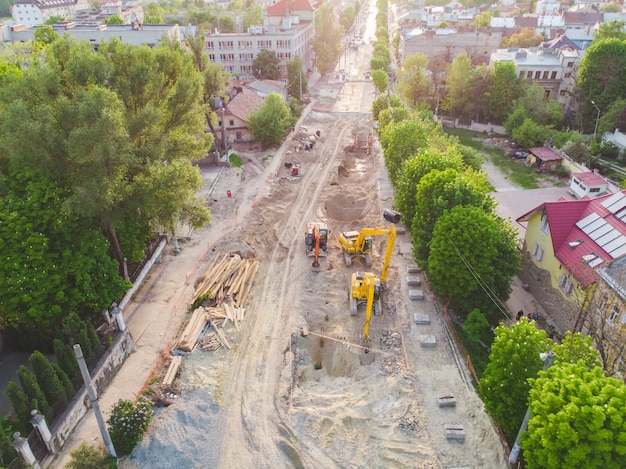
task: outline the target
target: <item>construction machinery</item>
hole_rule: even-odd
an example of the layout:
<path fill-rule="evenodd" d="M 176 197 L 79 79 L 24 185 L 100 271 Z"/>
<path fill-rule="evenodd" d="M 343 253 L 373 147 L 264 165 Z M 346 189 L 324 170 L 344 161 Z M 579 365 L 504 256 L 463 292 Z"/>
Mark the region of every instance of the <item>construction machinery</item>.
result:
<path fill-rule="evenodd" d="M 319 256 L 323 257 L 327 256 L 327 244 L 329 231 L 327 226 L 325 223 L 317 222 L 306 222 L 305 240 L 306 252 L 308 256 L 314 256 L 314 260 L 313 264 L 314 269 L 319 269 Z"/>
<path fill-rule="evenodd" d="M 369 328 L 372 311 L 377 315 L 382 314 L 381 295 L 382 288 L 381 279 L 373 273 L 369 272 L 354 272 L 351 278 L 350 301 L 350 309 L 351 315 L 356 315 L 360 304 L 366 303 L 366 307 L 364 333 L 364 340 L 367 344 L 369 340 Z"/>
<path fill-rule="evenodd" d="M 344 260 L 346 266 L 350 267 L 354 258 L 361 257 L 365 262 L 366 266 L 371 267 L 372 263 L 371 253 L 373 248 L 373 236 L 380 235 L 388 235 L 384 266 L 382 274 L 382 281 L 384 282 L 389 261 L 394 246 L 396 235 L 395 224 L 391 223 L 389 227 L 383 226 L 372 228 L 364 228 L 359 231 L 350 231 L 339 233 L 339 241 L 343 248 Z"/>

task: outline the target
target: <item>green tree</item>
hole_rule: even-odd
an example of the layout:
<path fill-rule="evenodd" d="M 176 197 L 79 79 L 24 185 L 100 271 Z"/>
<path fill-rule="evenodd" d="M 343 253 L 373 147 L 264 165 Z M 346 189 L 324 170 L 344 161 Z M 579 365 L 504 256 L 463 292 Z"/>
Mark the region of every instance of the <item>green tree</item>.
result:
<path fill-rule="evenodd" d="M 475 15 L 473 20 L 470 24 L 470 26 L 481 27 L 486 27 L 490 26 L 492 16 L 492 12 L 490 11 L 484 11 Z"/>
<path fill-rule="evenodd" d="M 402 102 L 398 96 L 394 94 L 390 94 L 388 95 L 380 95 L 375 98 L 372 104 L 372 119 L 376 121 L 378 120 L 379 113 L 384 109 L 390 108 L 397 108 L 402 106 Z"/>
<path fill-rule="evenodd" d="M 417 119 L 411 119 L 406 121 L 394 122 L 382 129 L 380 140 L 383 148 L 385 163 L 388 170 L 390 179 L 395 186 L 397 186 L 404 161 L 411 159 L 418 149 L 426 146 L 429 134 L 436 125 L 431 125 L 427 126 L 422 122 Z"/>
<path fill-rule="evenodd" d="M 26 393 L 21 389 L 19 385 L 12 381 L 9 381 L 4 392 L 9 398 L 16 416 L 21 427 L 21 431 L 26 431 L 31 427 L 30 423 L 32 406 L 31 401 Z"/>
<path fill-rule="evenodd" d="M 370 68 L 373 70 L 380 70 L 389 73 L 390 69 L 390 62 L 387 58 L 383 56 L 378 55 L 371 58 L 370 63 Z"/>
<path fill-rule="evenodd" d="M 144 24 L 164 24 L 164 16 L 166 12 L 160 3 L 152 2 L 143 5 L 144 11 Z"/>
<path fill-rule="evenodd" d="M 28 397 L 29 403 L 31 408 L 30 410 L 36 409 L 43 415 L 50 417 L 52 417 L 52 410 L 47 400 L 34 375 L 22 364 L 18 369 L 17 374 L 22 388 Z"/>
<path fill-rule="evenodd" d="M 551 126 L 557 128 L 562 126 L 564 119 L 564 112 L 563 107 L 559 102 L 545 99 L 545 92 L 544 88 L 535 83 L 522 86 L 522 95 L 515 101 L 513 113 L 520 107 L 526 111 L 526 117 L 529 117 L 539 124 L 545 126 Z"/>
<path fill-rule="evenodd" d="M 472 69 L 466 82 L 464 99 L 461 103 L 463 106 L 461 116 L 472 119 L 479 122 L 485 116 L 489 115 L 490 110 L 489 105 L 491 99 L 490 92 L 493 88 L 493 74 L 492 69 L 486 66 L 482 66 Z"/>
<path fill-rule="evenodd" d="M 16 430 L 14 421 L 8 414 L 0 419 L 0 467 L 9 467 L 14 460 L 18 460 L 19 456 L 13 445 L 13 434 Z"/>
<path fill-rule="evenodd" d="M 530 387 L 527 379 L 536 377 L 543 365 L 540 354 L 549 351 L 552 343 L 543 330 L 536 328 L 536 323 L 523 318 L 509 328 L 502 324 L 495 329 L 489 361 L 479 385 L 478 390 L 487 411 L 501 426 L 509 442 L 513 442 L 526 412 Z"/>
<path fill-rule="evenodd" d="M 596 33 L 595 41 L 613 38 L 621 40 L 626 40 L 626 33 L 624 29 L 626 25 L 626 22 L 622 21 L 611 21 L 609 22 L 603 22 L 598 29 Z M 610 5 L 605 5 L 602 7 L 607 7 Z M 621 12 L 621 6 L 620 9 Z"/>
<path fill-rule="evenodd" d="M 460 54 L 454 57 L 452 64 L 447 75 L 446 87 L 447 93 L 446 98 L 441 104 L 442 109 L 447 111 L 454 116 L 460 116 L 464 110 L 466 98 L 465 93 L 469 76 L 472 70 L 471 58 L 466 54 Z"/>
<path fill-rule="evenodd" d="M 52 405 L 59 403 L 64 407 L 68 401 L 68 397 L 65 392 L 63 385 L 59 379 L 52 365 L 46 357 L 40 351 L 35 351 L 30 355 L 29 360 L 38 383 L 48 403 Z"/>
<path fill-rule="evenodd" d="M 248 117 L 247 123 L 256 140 L 260 142 L 264 148 L 278 147 L 282 139 L 293 122 L 288 107 L 282 98 L 278 93 L 272 93 L 265 98 L 261 107 L 256 111 L 251 113 Z"/>
<path fill-rule="evenodd" d="M 539 378 L 531 380 L 530 401 L 531 418 L 528 423 L 528 431 L 524 433 L 521 444 L 528 466 L 549 469 L 559 469 L 565 467 L 583 467 L 587 469 L 612 468 L 622 467 L 626 450 L 626 387 L 623 381 L 605 376 L 600 366 L 589 370 L 583 362 L 559 364 L 539 373 Z"/>
<path fill-rule="evenodd" d="M 334 64 L 341 55 L 341 46 L 343 31 L 336 18 L 336 13 L 333 4 L 329 2 L 325 2 L 315 11 L 315 30 L 316 32 L 313 45 L 315 55 L 314 64 L 322 76 L 332 70 Z"/>
<path fill-rule="evenodd" d="M 216 128 L 217 118 L 215 111 L 210 104 L 212 99 L 217 98 L 225 99 L 225 95 L 224 90 L 227 86 L 229 82 L 229 74 L 225 72 L 223 66 L 217 63 L 212 63 L 204 50 L 204 36 L 188 37 L 187 39 L 191 50 L 194 63 L 196 70 L 202 74 L 203 78 L 202 99 L 204 106 L 204 113 L 206 122 L 210 130 L 217 147 L 221 143 L 223 149 L 226 142 L 222 142 L 222 138 L 218 138 Z"/>
<path fill-rule="evenodd" d="M 464 312 L 477 308 L 492 317 L 504 314 L 499 303 L 492 303 L 495 297 L 501 302 L 508 300 L 511 290 L 511 280 L 519 271 L 520 254 L 517 248 L 517 231 L 504 220 L 493 213 L 487 213 L 481 208 L 470 206 L 456 206 L 439 217 L 435 225 L 431 242 L 427 270 L 433 290 L 438 294 L 452 299 L 451 305 L 458 311 Z"/>
<path fill-rule="evenodd" d="M 565 336 L 558 345 L 557 343 L 553 348 L 555 355 L 555 364 L 568 363 L 577 363 L 581 361 L 591 370 L 596 367 L 602 367 L 598 350 L 594 349 L 591 336 L 584 336 L 580 333 L 573 333 L 570 331 L 566 331 Z"/>
<path fill-rule="evenodd" d="M 580 114 L 585 131 L 591 133 L 594 129 L 597 113 L 595 106 L 599 107 L 601 114 L 605 112 L 613 102 L 626 98 L 626 81 L 620 78 L 626 74 L 626 40 L 614 38 L 609 38 L 598 41 L 593 41 L 581 60 L 578 75 L 578 84 L 577 89 L 581 105 Z"/>
<path fill-rule="evenodd" d="M 512 136 L 516 143 L 524 148 L 532 148 L 544 145 L 546 141 L 552 133 L 552 129 L 541 125 L 529 118 L 526 118 L 520 126 L 513 130 Z"/>
<path fill-rule="evenodd" d="M 354 8 L 349 6 L 342 10 L 340 16 L 339 21 L 344 31 L 348 31 L 352 25 L 355 19 L 356 15 Z"/>
<path fill-rule="evenodd" d="M 308 82 L 306 73 L 303 69 L 302 61 L 299 55 L 295 56 L 294 60 L 287 62 L 288 91 L 289 95 L 299 100 L 302 100 L 302 95 L 308 93 Z"/>
<path fill-rule="evenodd" d="M 53 25 L 60 22 L 64 21 L 64 17 L 62 16 L 57 15 L 53 15 L 47 19 L 44 23 L 46 25 Z"/>
<path fill-rule="evenodd" d="M 410 107 L 414 107 L 418 104 L 427 100 L 429 96 L 431 85 L 430 81 L 427 77 L 431 75 L 428 72 L 428 59 L 424 53 L 416 53 L 408 56 L 405 60 L 402 68 L 399 73 L 396 89 Z"/>
<path fill-rule="evenodd" d="M 513 102 L 519 98 L 522 92 L 520 82 L 517 76 L 515 65 L 511 62 L 495 62 L 493 69 L 493 80 L 487 93 L 488 99 L 488 111 L 486 117 L 496 123 L 503 123 L 512 110 Z"/>
<path fill-rule="evenodd" d="M 522 105 L 516 105 L 513 110 L 508 116 L 505 122 L 504 121 L 504 126 L 508 134 L 510 135 L 523 124 L 526 119 L 530 119 L 528 112 Z"/>
<path fill-rule="evenodd" d="M 473 309 L 467 316 L 463 325 L 462 328 L 472 342 L 479 342 L 483 336 L 485 336 L 486 332 L 490 330 L 490 326 L 488 321 L 484 314 L 478 309 Z"/>
<path fill-rule="evenodd" d="M 261 5 L 255 5 L 249 5 L 246 9 L 244 16 L 243 30 L 247 31 L 250 26 L 258 25 L 262 25 L 263 19 L 263 9 Z"/>
<path fill-rule="evenodd" d="M 74 449 L 70 453 L 72 460 L 64 467 L 67 469 L 111 469 L 116 466 L 115 458 L 108 456 L 104 450 L 88 445 L 83 441 L 78 448 Z"/>
<path fill-rule="evenodd" d="M 378 126 L 377 130 L 380 134 L 381 130 L 383 129 L 392 122 L 400 122 L 411 118 L 411 112 L 406 108 L 402 106 L 399 107 L 395 107 L 383 109 L 378 116 Z"/>
<path fill-rule="evenodd" d="M 382 70 L 373 70 L 371 75 L 373 84 L 374 84 L 376 90 L 379 94 L 383 94 L 387 90 L 389 83 L 388 76 L 386 72 Z"/>
<path fill-rule="evenodd" d="M 102 24 L 109 25 L 121 25 L 125 24 L 125 22 L 118 14 L 114 14 L 107 18 L 103 20 L 102 19 Z"/>
<path fill-rule="evenodd" d="M 280 62 L 275 52 L 267 49 L 262 49 L 254 60 L 252 65 L 252 69 L 254 77 L 261 80 L 278 80 L 280 77 L 280 71 L 279 66 Z"/>
<path fill-rule="evenodd" d="M 44 25 L 36 28 L 34 35 L 34 41 L 47 45 L 52 43 L 57 40 L 59 36 L 53 29 L 50 25 Z"/>
<path fill-rule="evenodd" d="M 430 254 L 430 245 L 437 220 L 447 211 L 456 206 L 462 205 L 479 207 L 488 212 L 492 210 L 494 205 L 492 198 L 488 196 L 489 184 L 484 173 L 463 169 L 460 155 L 456 156 L 452 151 L 444 157 L 437 158 L 436 154 L 426 153 L 415 160 L 421 160 L 424 170 L 431 167 L 431 171 L 424 175 L 417 184 L 412 208 L 414 216 L 411 223 L 411 232 L 414 245 L 414 255 L 420 264 L 427 270 Z"/>
<path fill-rule="evenodd" d="M 608 109 L 603 115 L 602 113 L 599 120 L 597 134 L 602 135 L 608 132 L 612 133 L 616 128 L 622 132 L 626 132 L 626 98 L 615 101 L 616 102 L 610 104 Z"/>

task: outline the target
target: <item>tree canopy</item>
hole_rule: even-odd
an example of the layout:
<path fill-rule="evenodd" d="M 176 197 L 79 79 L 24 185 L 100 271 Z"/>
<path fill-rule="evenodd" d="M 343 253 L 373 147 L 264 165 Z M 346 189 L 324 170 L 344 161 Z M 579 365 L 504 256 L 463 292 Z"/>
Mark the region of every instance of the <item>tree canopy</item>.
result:
<path fill-rule="evenodd" d="M 254 60 L 253 62 L 252 69 L 254 77 L 258 79 L 278 80 L 280 77 L 280 71 L 279 66 L 280 62 L 275 52 L 267 49 L 262 49 Z"/>
<path fill-rule="evenodd" d="M 523 318 L 509 328 L 504 325 L 498 326 L 494 332 L 495 337 L 491 347 L 489 362 L 480 381 L 478 389 L 486 410 L 501 426 L 509 442 L 513 442 L 524 417 L 528 404 L 528 398 L 530 389 L 529 378 L 535 378 L 544 365 L 540 354 L 550 351 L 552 343 L 543 330 L 537 328 L 535 322 Z"/>
<path fill-rule="evenodd" d="M 398 92 L 409 106 L 414 107 L 419 103 L 427 100 L 430 92 L 430 80 L 426 77 L 430 76 L 427 68 L 428 64 L 428 60 L 425 54 L 421 53 L 418 53 L 407 56 L 405 60 L 402 68 L 399 73 L 398 80 L 396 87 Z"/>
<path fill-rule="evenodd" d="M 273 92 L 268 95 L 259 109 L 249 115 L 247 123 L 255 138 L 261 143 L 264 148 L 276 147 L 280 145 L 281 140 L 285 135 L 287 130 L 293 123 L 289 108 L 282 98 L 278 93 Z"/>
<path fill-rule="evenodd" d="M 322 76 L 332 70 L 334 64 L 341 55 L 341 50 L 343 31 L 336 18 L 336 13 L 333 4 L 329 2 L 325 2 L 319 7 L 315 13 L 315 28 L 316 32 L 313 45 L 315 54 L 314 63 Z"/>
<path fill-rule="evenodd" d="M 511 291 L 511 280 L 519 271 L 520 252 L 517 248 L 517 232 L 505 221 L 493 213 L 487 213 L 481 208 L 473 206 L 456 206 L 439 217 L 434 227 L 428 260 L 429 279 L 434 291 L 439 295 L 452 298 L 452 306 L 459 311 L 467 311 L 477 308 L 491 317 L 501 317 L 504 313 L 500 304 L 508 299 Z"/>
<path fill-rule="evenodd" d="M 595 367 L 590 370 L 582 360 L 575 363 L 561 363 L 541 372 L 537 379 L 531 380 L 530 401 L 531 417 L 528 424 L 528 431 L 524 433 L 521 444 L 528 466 L 549 469 L 559 469 L 565 467 L 583 467 L 587 469 L 614 468 L 622 468 L 626 452 L 626 387 L 623 381 L 605 376 L 600 367 Z"/>

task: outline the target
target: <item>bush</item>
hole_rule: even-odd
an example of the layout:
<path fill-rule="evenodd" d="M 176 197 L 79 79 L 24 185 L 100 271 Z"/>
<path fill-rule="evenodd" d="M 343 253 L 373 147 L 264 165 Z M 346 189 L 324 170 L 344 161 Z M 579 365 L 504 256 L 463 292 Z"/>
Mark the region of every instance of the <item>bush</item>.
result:
<path fill-rule="evenodd" d="M 54 351 L 58 364 L 68 376 L 70 380 L 73 380 L 79 376 L 80 372 L 78 362 L 75 354 L 72 348 L 61 340 L 59 339 L 54 339 L 53 346 L 54 344 Z"/>
<path fill-rule="evenodd" d="M 143 397 L 141 397 L 136 404 L 128 400 L 121 400 L 116 403 L 113 409 L 109 420 L 107 421 L 111 438 L 115 448 L 118 453 L 118 456 L 130 454 L 147 429 L 154 413 L 151 402 Z"/>
<path fill-rule="evenodd" d="M 608 141 L 601 141 L 600 146 L 599 152 L 602 158 L 617 160 L 620 151 L 619 148 L 615 143 Z"/>
<path fill-rule="evenodd" d="M 569 177 L 570 176 L 570 172 L 567 167 L 563 166 L 559 166 L 555 171 L 555 173 L 558 177 L 565 178 Z"/>
<path fill-rule="evenodd" d="M 70 452 L 72 460 L 64 467 L 67 469 L 113 469 L 117 468 L 117 463 L 116 458 L 107 455 L 104 450 L 89 446 L 84 441 L 78 448 Z"/>
<path fill-rule="evenodd" d="M 62 407 L 66 407 L 68 400 L 65 389 L 52 365 L 47 358 L 40 351 L 36 351 L 31 354 L 29 360 L 38 383 L 48 402 L 53 407 L 58 401 Z M 53 416 L 47 416 L 50 418 Z"/>

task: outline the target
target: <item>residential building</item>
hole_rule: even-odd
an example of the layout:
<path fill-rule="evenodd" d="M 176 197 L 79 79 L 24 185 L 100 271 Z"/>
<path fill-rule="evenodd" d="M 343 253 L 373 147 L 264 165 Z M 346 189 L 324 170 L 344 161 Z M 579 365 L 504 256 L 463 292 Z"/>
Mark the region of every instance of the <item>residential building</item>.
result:
<path fill-rule="evenodd" d="M 572 110 L 576 105 L 574 94 L 575 83 L 578 68 L 583 52 L 576 44 L 565 36 L 560 36 L 552 40 L 542 43 L 539 47 L 499 49 L 491 54 L 490 65 L 500 62 L 510 62 L 515 65 L 519 78 L 530 83 L 536 83 L 545 89 L 545 98 L 559 101 L 565 107 L 566 111 Z"/>
<path fill-rule="evenodd" d="M 77 24 L 70 22 L 71 23 L 57 24 L 52 26 L 55 32 L 62 36 L 66 33 L 79 40 L 85 40 L 90 42 L 94 47 L 98 47 L 104 40 L 109 41 L 114 38 L 133 45 L 139 45 L 146 44 L 152 47 L 162 41 L 165 37 L 169 37 L 179 41 L 179 26 L 175 24 L 149 25 L 132 24 L 118 25 L 86 24 Z M 34 39 L 35 28 L 26 29 L 16 28 L 11 28 L 10 36 L 12 41 L 23 41 Z"/>
<path fill-rule="evenodd" d="M 253 142 L 254 138 L 247 126 L 247 119 L 250 114 L 260 108 L 265 99 L 252 89 L 245 87 L 235 87 L 235 94 L 230 100 L 222 109 L 217 111 L 218 121 L 218 126 L 221 131 L 221 140 L 226 139 L 229 149 L 235 144 Z"/>
<path fill-rule="evenodd" d="M 11 14 L 16 24 L 22 24 L 27 28 L 37 27 L 44 24 L 50 18 L 56 16 L 67 19 L 73 18 L 79 10 L 88 10 L 91 8 L 87 0 L 17 0 L 11 7 Z"/>
<path fill-rule="evenodd" d="M 429 60 L 442 59 L 450 64 L 458 54 L 466 54 L 471 58 L 473 66 L 488 64 L 490 55 L 499 48 L 502 38 L 502 32 L 493 30 L 489 28 L 443 28 L 426 30 L 421 28 L 416 28 L 404 32 L 401 36 L 399 45 L 401 61 L 403 62 L 407 56 L 417 53 L 424 53 Z"/>
<path fill-rule="evenodd" d="M 221 63 L 226 71 L 239 80 L 249 81 L 254 80 L 252 67 L 254 60 L 262 49 L 273 50 L 279 59 L 279 66 L 282 79 L 287 79 L 286 63 L 299 56 L 302 62 L 304 72 L 313 67 L 313 42 L 315 34 L 314 21 L 314 8 L 309 0 L 280 0 L 267 8 L 263 26 L 251 26 L 247 33 L 222 33 L 205 37 L 205 50 L 212 62 Z"/>
<path fill-rule="evenodd" d="M 591 306 L 598 302 L 596 288 L 605 270 L 618 261 L 623 264 L 626 254 L 626 190 L 591 199 L 569 200 L 562 199 L 554 202 L 545 202 L 517 219 L 517 223 L 527 223 L 524 246 L 521 278 L 561 330 L 581 331 L 585 327 Z M 624 309 L 613 314 L 607 313 L 615 320 L 621 320 Z M 621 289 L 625 284 L 621 277 L 616 283 Z"/>

